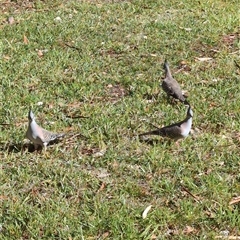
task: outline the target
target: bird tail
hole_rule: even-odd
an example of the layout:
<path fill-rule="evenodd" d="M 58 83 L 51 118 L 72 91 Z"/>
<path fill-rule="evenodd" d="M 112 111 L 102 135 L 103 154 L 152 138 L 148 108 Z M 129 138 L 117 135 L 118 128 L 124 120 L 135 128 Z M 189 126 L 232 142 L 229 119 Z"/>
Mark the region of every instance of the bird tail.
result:
<path fill-rule="evenodd" d="M 56 140 L 59 139 L 60 139 L 66 136 L 66 134 L 64 133 L 54 133 L 51 138 L 52 139 Z"/>
<path fill-rule="evenodd" d="M 151 131 L 140 134 L 139 137 L 141 136 L 152 135 L 162 135 L 163 134 L 161 129 L 157 129 L 152 131 Z"/>
<path fill-rule="evenodd" d="M 59 135 L 58 133 L 56 137 L 58 138 L 61 138 L 66 136 L 66 133 L 59 133 Z"/>

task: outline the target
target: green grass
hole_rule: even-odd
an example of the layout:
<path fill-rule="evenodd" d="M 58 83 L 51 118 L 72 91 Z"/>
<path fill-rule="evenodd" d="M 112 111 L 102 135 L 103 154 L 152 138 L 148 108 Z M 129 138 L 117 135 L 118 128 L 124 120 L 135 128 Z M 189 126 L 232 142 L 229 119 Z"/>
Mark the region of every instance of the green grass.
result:
<path fill-rule="evenodd" d="M 238 1 L 155 1 L 54 1 L 54 4 L 41 1 L 20 3 L 22 1 L 0 1 L 3 7 L 0 11 L 0 54 L 1 58 L 0 77 L 1 81 L 0 136 L 1 181 L 0 194 L 0 239 L 177 239 L 212 239 L 228 230 L 228 236 L 239 236 L 240 214 L 239 203 L 229 204 L 232 199 L 240 195 L 239 146 L 240 70 L 233 61 L 239 62 L 239 7 Z M 182 120 L 186 114 L 186 107 L 178 103 L 171 103 L 159 86 L 163 75 L 162 63 L 166 57 L 175 77 L 187 93 L 194 112 L 193 133 L 177 146 L 172 142 L 159 138 L 151 145 L 136 138 L 137 134 L 152 129 L 150 123 L 161 126 Z M 86 137 L 77 136 L 48 147 L 47 153 L 28 151 L 24 138 L 28 123 L 27 116 L 29 107 L 33 108 L 38 123 L 51 131 L 80 133 Z M 142 219 L 142 213 L 148 205 L 153 205 L 146 219 Z M 13 15 L 15 22 L 9 25 L 6 19 Z M 198 61 L 204 57 L 212 57 L 211 61 Z"/>

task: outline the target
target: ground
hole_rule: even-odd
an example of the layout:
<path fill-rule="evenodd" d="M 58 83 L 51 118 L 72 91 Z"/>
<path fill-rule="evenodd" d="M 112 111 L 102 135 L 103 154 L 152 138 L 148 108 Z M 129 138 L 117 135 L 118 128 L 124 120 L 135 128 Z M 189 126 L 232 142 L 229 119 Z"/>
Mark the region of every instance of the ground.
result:
<path fill-rule="evenodd" d="M 240 134 L 239 109 L 240 103 L 239 12 L 238 1 L 143 1 L 44 1 L 1 1 L 0 20 L 1 87 L 0 132 L 1 185 L 0 190 L 0 239 L 203 239 L 238 239 L 240 220 L 240 163 L 239 158 Z M 153 128 L 151 124 L 161 127 L 185 119 L 186 107 L 181 103 L 168 98 L 160 86 L 164 73 L 162 66 L 164 59 L 168 59 L 172 73 L 187 96 L 194 113 L 192 133 L 177 146 L 173 141 L 159 137 L 149 136 L 149 141 L 142 141 L 137 135 Z M 47 151 L 34 151 L 31 143 L 25 139 L 28 121 L 27 116 L 29 108 L 33 109 L 38 123 L 49 131 L 69 133 L 67 137 L 58 143 L 48 146 Z M 144 219 L 142 214 L 149 205 L 152 206 Z"/>

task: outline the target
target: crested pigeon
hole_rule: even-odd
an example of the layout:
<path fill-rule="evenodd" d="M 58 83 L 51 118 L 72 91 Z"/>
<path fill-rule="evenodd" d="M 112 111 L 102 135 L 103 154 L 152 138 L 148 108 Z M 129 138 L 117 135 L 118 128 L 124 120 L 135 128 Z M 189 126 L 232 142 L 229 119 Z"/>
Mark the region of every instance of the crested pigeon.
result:
<path fill-rule="evenodd" d="M 182 121 L 162 128 L 144 133 L 143 133 L 138 136 L 151 135 L 159 135 L 163 137 L 167 137 L 176 140 L 176 141 L 182 138 L 184 138 L 188 136 L 191 129 L 192 123 L 193 112 L 190 106 L 190 104 L 188 107 L 187 114 L 186 118 Z"/>
<path fill-rule="evenodd" d="M 182 93 L 182 91 L 179 84 L 178 83 L 172 76 L 167 60 L 165 60 L 164 65 L 165 73 L 165 77 L 163 81 L 162 82 L 162 87 L 165 92 L 169 95 L 176 99 L 178 99 L 182 102 L 188 105 L 190 105 L 189 104 L 185 98 Z"/>
<path fill-rule="evenodd" d="M 29 122 L 28 128 L 26 133 L 26 137 L 31 141 L 33 142 L 35 150 L 37 149 L 40 144 L 46 151 L 46 148 L 49 142 L 51 142 L 57 139 L 65 136 L 65 134 L 63 133 L 57 134 L 59 133 L 53 133 L 44 129 L 37 124 L 35 120 L 35 117 L 31 109 L 28 114 L 28 118 Z"/>

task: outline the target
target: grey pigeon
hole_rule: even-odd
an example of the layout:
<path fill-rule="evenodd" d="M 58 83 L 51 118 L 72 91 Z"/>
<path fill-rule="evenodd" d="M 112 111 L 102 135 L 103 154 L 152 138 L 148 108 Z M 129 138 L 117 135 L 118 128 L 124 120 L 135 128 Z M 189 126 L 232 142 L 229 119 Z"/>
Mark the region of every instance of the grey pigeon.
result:
<path fill-rule="evenodd" d="M 28 128 L 26 133 L 26 137 L 31 141 L 34 143 L 35 150 L 37 149 L 40 144 L 46 150 L 47 145 L 48 143 L 64 136 L 66 135 L 63 133 L 59 134 L 57 133 L 53 133 L 44 129 L 37 124 L 35 120 L 35 117 L 32 111 L 30 109 L 28 116 L 29 123 Z"/>
<path fill-rule="evenodd" d="M 190 105 L 189 104 L 184 96 L 183 97 L 182 91 L 179 84 L 178 83 L 172 76 L 167 60 L 165 60 L 164 65 L 165 73 L 165 77 L 163 81 L 162 82 L 162 87 L 165 92 L 169 95 L 176 99 L 178 99 L 182 102 L 188 105 Z"/>
<path fill-rule="evenodd" d="M 138 136 L 151 135 L 159 135 L 163 137 L 167 137 L 176 140 L 180 140 L 178 139 L 184 138 L 188 136 L 191 129 L 193 113 L 191 108 L 190 105 L 189 105 L 186 118 L 182 121 L 162 128 L 144 133 L 143 133 Z"/>

